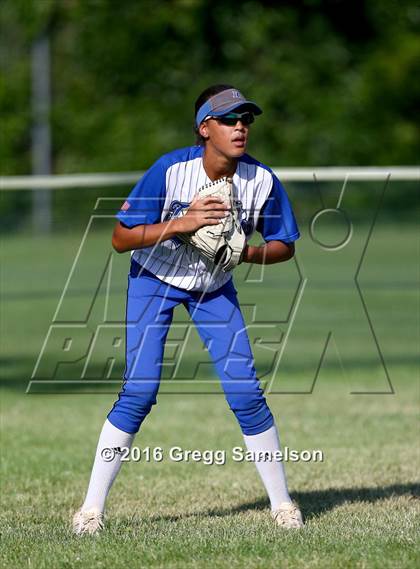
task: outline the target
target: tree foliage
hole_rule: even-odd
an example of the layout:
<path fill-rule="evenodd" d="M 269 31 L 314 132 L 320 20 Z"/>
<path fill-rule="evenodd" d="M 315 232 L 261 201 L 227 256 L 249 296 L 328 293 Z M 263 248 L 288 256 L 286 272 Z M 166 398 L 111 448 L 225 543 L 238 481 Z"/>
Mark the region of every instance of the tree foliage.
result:
<path fill-rule="evenodd" d="M 193 142 L 193 104 L 200 91 L 213 82 L 231 82 L 262 106 L 265 114 L 255 123 L 250 152 L 271 165 L 296 166 L 413 164 L 419 160 L 420 131 L 414 115 L 420 96 L 420 36 L 416 33 L 420 20 L 420 9 L 415 1 L 357 0 L 351 3 L 339 0 L 260 1 L 204 0 L 127 0 L 117 3 L 112 0 L 4 0 L 1 7 L 2 42 L 0 47 L 2 78 L 0 86 L 1 125 L 1 169 L 3 174 L 30 174 L 30 46 L 39 33 L 49 33 L 52 49 L 53 106 L 51 115 L 55 173 L 145 169 L 162 153 Z"/>

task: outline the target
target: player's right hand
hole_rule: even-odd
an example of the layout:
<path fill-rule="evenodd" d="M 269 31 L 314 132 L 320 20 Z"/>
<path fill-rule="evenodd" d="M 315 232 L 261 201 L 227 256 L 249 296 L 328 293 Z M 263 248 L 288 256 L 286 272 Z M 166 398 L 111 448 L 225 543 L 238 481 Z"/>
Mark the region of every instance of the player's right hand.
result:
<path fill-rule="evenodd" d="M 180 232 L 190 233 L 206 225 L 216 225 L 223 219 L 229 215 L 229 206 L 221 197 L 215 196 L 209 196 L 201 199 L 198 193 L 192 201 L 187 211 L 183 217 L 179 219 L 180 228 Z"/>

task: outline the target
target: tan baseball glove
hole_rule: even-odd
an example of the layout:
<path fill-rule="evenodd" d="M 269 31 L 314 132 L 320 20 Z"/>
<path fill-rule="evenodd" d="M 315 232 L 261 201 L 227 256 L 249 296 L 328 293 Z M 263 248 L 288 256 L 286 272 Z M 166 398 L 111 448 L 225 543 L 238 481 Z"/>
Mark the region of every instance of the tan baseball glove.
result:
<path fill-rule="evenodd" d="M 241 262 L 246 243 L 246 238 L 240 223 L 238 209 L 233 194 L 232 178 L 225 177 L 205 185 L 198 190 L 200 198 L 211 196 L 220 196 L 225 201 L 230 204 L 230 215 L 223 219 L 217 224 L 204 226 L 192 233 L 181 233 L 177 235 L 180 240 L 191 245 L 202 255 L 220 267 L 226 272 L 232 270 Z M 188 208 L 182 209 L 182 215 L 187 214 Z"/>

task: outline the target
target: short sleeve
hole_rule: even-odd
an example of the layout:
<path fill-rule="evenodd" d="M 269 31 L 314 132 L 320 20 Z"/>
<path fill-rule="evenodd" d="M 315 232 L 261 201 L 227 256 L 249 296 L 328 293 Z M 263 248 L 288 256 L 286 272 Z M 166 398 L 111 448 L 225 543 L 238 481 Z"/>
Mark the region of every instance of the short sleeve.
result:
<path fill-rule="evenodd" d="M 295 242 L 300 236 L 299 231 L 291 205 L 285 190 L 281 183 L 273 173 L 273 183 L 271 191 L 260 212 L 256 228 L 261 234 L 266 242 L 273 240 L 278 240 L 287 243 Z"/>
<path fill-rule="evenodd" d="M 152 224 L 160 222 L 165 198 L 166 188 L 165 176 L 166 172 L 161 162 L 157 161 L 143 176 L 137 183 L 132 190 L 129 196 L 116 215 L 117 219 L 126 226 L 130 228 L 144 224 Z"/>

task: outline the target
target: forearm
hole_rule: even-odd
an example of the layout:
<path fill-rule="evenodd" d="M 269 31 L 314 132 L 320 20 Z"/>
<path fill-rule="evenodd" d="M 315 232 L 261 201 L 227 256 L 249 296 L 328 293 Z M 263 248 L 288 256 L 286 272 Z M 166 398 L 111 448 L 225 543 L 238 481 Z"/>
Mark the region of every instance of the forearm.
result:
<path fill-rule="evenodd" d="M 272 264 L 289 260 L 294 254 L 294 247 L 293 243 L 289 244 L 279 241 L 273 241 L 275 240 L 267 242 L 264 246 L 259 247 L 255 246 L 247 246 L 243 262 L 257 264 Z"/>
<path fill-rule="evenodd" d="M 140 225 L 129 229 L 119 224 L 115 227 L 112 239 L 112 244 L 115 250 L 120 253 L 136 249 L 144 248 L 154 245 L 158 242 L 173 238 L 178 233 L 183 232 L 182 219 L 171 219 L 171 220 L 159 223 Z"/>

